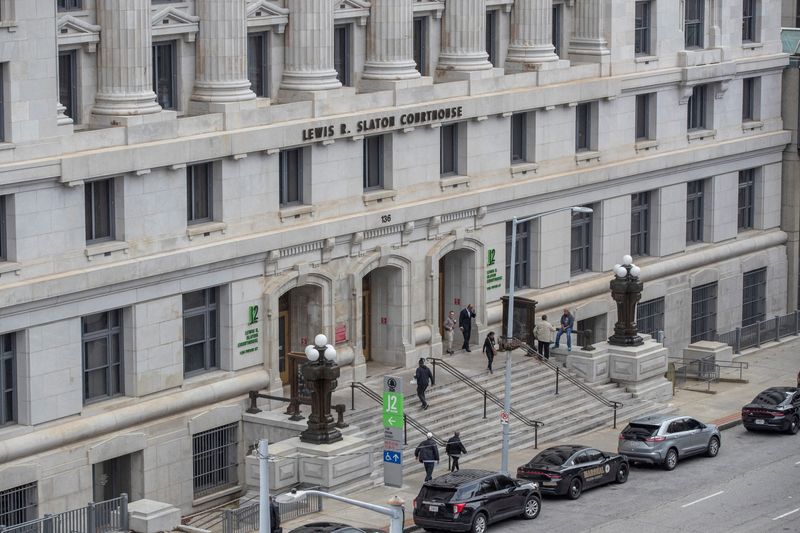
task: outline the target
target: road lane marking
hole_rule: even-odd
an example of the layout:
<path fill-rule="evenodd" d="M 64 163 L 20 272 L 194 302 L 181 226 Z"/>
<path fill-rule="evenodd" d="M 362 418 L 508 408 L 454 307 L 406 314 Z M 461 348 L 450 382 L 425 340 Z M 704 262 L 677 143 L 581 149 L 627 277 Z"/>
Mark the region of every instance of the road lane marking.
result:
<path fill-rule="evenodd" d="M 724 493 L 726 491 L 720 491 L 713 494 L 704 497 L 689 503 L 682 505 L 682 508 L 685 508 L 691 506 L 695 504 L 709 499 L 715 497 Z"/>
<path fill-rule="evenodd" d="M 798 465 L 800 465 L 800 461 L 796 462 L 798 463 L 795 463 L 796 467 Z"/>
<path fill-rule="evenodd" d="M 800 511 L 800 508 L 798 508 L 778 516 L 772 519 L 773 521 L 781 519 L 785 517 L 793 514 L 799 511 Z"/>

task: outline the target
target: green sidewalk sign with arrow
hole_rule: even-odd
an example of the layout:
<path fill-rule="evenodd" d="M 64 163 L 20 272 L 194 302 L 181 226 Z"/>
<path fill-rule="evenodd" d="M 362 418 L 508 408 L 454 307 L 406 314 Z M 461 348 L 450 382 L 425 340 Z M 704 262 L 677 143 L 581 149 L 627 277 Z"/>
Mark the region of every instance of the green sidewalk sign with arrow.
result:
<path fill-rule="evenodd" d="M 402 394 L 395 392 L 383 391 L 383 426 L 388 428 L 395 427 L 403 427 L 404 409 L 404 398 Z"/>

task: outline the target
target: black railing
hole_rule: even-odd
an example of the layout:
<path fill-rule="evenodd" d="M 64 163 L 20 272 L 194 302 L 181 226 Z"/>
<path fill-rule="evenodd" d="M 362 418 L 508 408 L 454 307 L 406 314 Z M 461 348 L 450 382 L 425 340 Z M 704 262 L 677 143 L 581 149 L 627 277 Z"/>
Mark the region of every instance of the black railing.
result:
<path fill-rule="evenodd" d="M 483 396 L 483 407 L 484 413 L 483 418 L 487 419 L 487 401 L 490 401 L 504 410 L 504 402 L 493 393 L 489 391 L 474 380 L 459 370 L 442 359 L 434 358 L 427 358 L 433 365 L 434 380 L 437 366 L 438 366 L 475 391 Z M 512 407 L 510 411 L 510 416 L 512 416 L 527 426 L 534 428 L 534 448 L 538 448 L 538 427 L 546 425 L 542 421 L 530 419 Z"/>
<path fill-rule="evenodd" d="M 732 347 L 734 354 L 741 354 L 742 350 L 755 347 L 760 347 L 765 342 L 778 342 L 782 338 L 788 336 L 797 336 L 800 332 L 800 309 L 785 315 L 780 315 L 745 326 L 735 328 L 734 330 L 716 335 L 716 340 L 727 344 Z"/>
<path fill-rule="evenodd" d="M 383 405 L 383 400 L 382 396 L 360 382 L 351 382 L 351 410 L 355 410 L 355 391 L 358 390 L 377 403 Z M 433 433 L 412 417 L 404 413 L 404 444 L 408 445 L 408 426 L 412 427 L 424 436 L 427 436 L 427 433 Z M 445 446 L 447 442 L 434 435 L 433 440 L 440 446 Z"/>
<path fill-rule="evenodd" d="M 625 407 L 623 403 L 605 398 L 591 387 L 567 372 L 561 372 L 561 366 L 545 358 L 537 351 L 526 343 L 517 338 L 513 338 L 512 347 L 520 348 L 544 366 L 554 371 L 556 379 L 555 386 L 555 394 L 559 394 L 559 382 L 562 377 L 579 389 L 604 405 L 613 409 L 613 428 L 617 428 L 617 415 L 618 409 Z"/>

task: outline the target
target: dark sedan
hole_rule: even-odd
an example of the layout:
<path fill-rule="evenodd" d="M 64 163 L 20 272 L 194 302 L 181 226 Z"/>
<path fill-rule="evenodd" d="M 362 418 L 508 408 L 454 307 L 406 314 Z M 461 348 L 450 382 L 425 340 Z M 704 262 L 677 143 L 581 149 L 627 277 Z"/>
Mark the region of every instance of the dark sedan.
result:
<path fill-rule="evenodd" d="M 626 483 L 629 472 L 628 458 L 618 454 L 612 454 L 581 445 L 563 445 L 549 448 L 541 452 L 528 463 L 518 468 L 517 478 L 538 481 L 542 493 L 567 496 L 571 499 L 579 498 L 583 490 L 614 482 Z"/>
<path fill-rule="evenodd" d="M 383 533 L 383 530 L 373 529 L 363 529 L 339 523 L 323 522 L 317 522 L 301 526 L 291 531 L 290 533 Z"/>
<path fill-rule="evenodd" d="M 768 430 L 786 432 L 792 434 L 796 434 L 800 428 L 800 390 L 796 387 L 772 387 L 758 394 L 753 401 L 742 408 L 742 421 L 744 426 L 748 431 L 759 430 Z"/>

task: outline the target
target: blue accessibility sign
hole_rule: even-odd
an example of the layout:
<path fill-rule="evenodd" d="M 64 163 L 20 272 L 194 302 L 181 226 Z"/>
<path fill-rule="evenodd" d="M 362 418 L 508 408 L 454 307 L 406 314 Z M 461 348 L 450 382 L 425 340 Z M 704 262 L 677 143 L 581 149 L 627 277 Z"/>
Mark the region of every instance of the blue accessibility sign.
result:
<path fill-rule="evenodd" d="M 396 451 L 384 450 L 383 457 L 384 462 L 387 463 L 398 464 L 402 464 L 402 453 Z"/>

